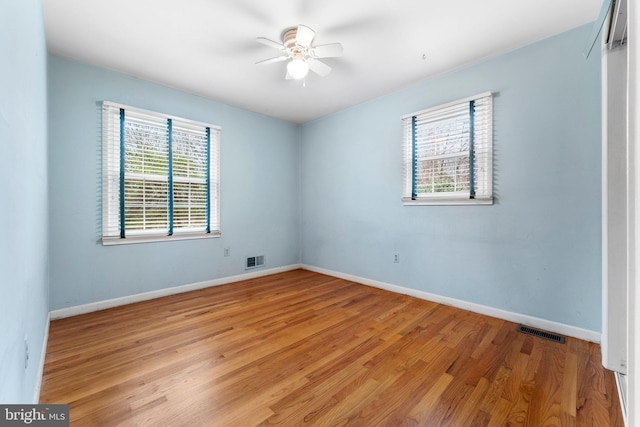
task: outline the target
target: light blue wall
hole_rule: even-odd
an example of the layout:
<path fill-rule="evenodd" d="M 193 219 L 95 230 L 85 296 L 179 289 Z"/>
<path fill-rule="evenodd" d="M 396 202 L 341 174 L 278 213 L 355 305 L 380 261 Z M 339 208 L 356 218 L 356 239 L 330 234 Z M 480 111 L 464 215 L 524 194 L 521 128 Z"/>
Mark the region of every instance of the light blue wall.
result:
<path fill-rule="evenodd" d="M 592 26 L 585 26 L 476 65 L 416 84 L 409 88 L 305 125 L 302 130 L 301 172 L 302 206 L 302 262 L 315 266 L 597 331 L 601 328 L 600 147 L 600 60 L 597 54 L 585 61 L 581 52 Z M 494 184 L 496 203 L 492 206 L 402 206 L 400 115 L 483 92 L 494 91 Z M 400 264 L 392 263 L 394 251 L 400 253 Z"/>
<path fill-rule="evenodd" d="M 3 227 L 0 243 L 0 403 L 32 403 L 38 379 L 48 308 L 48 273 L 47 250 L 48 228 L 47 173 L 46 50 L 41 0 L 6 1 L 0 2 L 0 145 L 0 223 Z M 30 358 L 25 370 L 25 338 L 28 344 Z"/>
<path fill-rule="evenodd" d="M 36 385 L 51 282 L 51 310 L 184 284 L 244 273 L 243 256 L 266 253 L 268 268 L 302 262 L 313 265 L 594 330 L 600 331 L 600 62 L 596 54 L 585 62 L 580 53 L 590 28 L 586 26 L 483 63 L 428 81 L 300 127 L 142 81 L 54 56 L 49 56 L 49 146 L 47 142 L 47 63 L 41 2 L 34 0 L 0 2 L 0 54 L 6 66 L 0 67 L 0 192 L 4 200 L 0 222 L 7 225 L 0 248 L 0 403 L 31 402 Z M 100 245 L 100 101 L 106 99 L 222 126 L 222 238 L 215 239 L 106 247 Z M 495 91 L 495 206 L 403 207 L 400 202 L 400 115 L 487 90 Z M 24 341 L 26 337 L 30 354 L 28 368 L 24 369 Z M 400 253 L 401 263 L 391 263 L 394 252 Z M 231 257 L 222 257 L 225 246 L 231 249 Z"/>
<path fill-rule="evenodd" d="M 51 229 L 50 253 L 51 306 L 52 310 L 181 285 L 246 273 L 243 262 L 246 256 L 265 254 L 267 269 L 299 263 L 299 127 L 295 125 L 102 69 L 89 66 L 56 56 L 49 56 L 50 213 Z M 221 238 L 112 246 L 104 247 L 100 244 L 101 222 L 101 103 L 103 99 L 221 126 Z M 230 248 L 231 257 L 223 257 L 223 248 Z"/>

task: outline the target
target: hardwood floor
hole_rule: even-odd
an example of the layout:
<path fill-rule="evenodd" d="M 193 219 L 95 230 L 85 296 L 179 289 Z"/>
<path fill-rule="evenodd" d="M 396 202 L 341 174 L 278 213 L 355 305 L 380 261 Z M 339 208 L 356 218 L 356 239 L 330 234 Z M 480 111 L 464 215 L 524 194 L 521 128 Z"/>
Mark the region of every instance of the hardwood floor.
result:
<path fill-rule="evenodd" d="M 69 403 L 72 425 L 227 426 L 281 425 L 428 426 L 623 426 L 613 374 L 602 368 L 599 345 L 570 338 L 563 345 L 519 333 L 512 323 L 306 271 L 299 270 L 149 301 L 51 322 L 40 403 Z"/>

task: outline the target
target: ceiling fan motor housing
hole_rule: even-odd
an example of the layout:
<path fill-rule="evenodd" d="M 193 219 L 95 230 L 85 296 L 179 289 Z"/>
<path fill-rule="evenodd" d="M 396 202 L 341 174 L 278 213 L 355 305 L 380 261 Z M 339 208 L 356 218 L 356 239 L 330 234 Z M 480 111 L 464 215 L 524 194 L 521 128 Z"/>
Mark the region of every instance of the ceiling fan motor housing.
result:
<path fill-rule="evenodd" d="M 300 45 L 296 43 L 297 31 L 297 27 L 293 27 L 288 29 L 283 32 L 282 38 L 283 44 L 290 53 L 291 57 L 295 59 L 303 59 L 307 56 L 311 56 L 308 48 Z"/>
<path fill-rule="evenodd" d="M 293 48 L 296 44 L 297 27 L 292 27 L 283 31 L 282 36 L 283 45 L 288 48 Z"/>

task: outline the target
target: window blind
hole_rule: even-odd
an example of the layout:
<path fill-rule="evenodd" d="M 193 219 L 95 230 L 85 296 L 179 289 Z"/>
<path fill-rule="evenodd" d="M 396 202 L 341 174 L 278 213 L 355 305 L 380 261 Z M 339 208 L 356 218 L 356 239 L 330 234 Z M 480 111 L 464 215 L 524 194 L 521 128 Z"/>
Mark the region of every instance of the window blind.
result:
<path fill-rule="evenodd" d="M 490 93 L 480 95 L 407 115 L 402 117 L 403 141 L 403 200 L 438 199 L 469 199 L 490 200 L 492 196 L 492 97 Z"/>
<path fill-rule="evenodd" d="M 219 213 L 219 128 L 200 123 L 125 106 L 105 101 L 102 108 L 103 120 L 103 240 L 156 236 L 167 236 L 197 234 L 219 234 L 220 228 Z"/>

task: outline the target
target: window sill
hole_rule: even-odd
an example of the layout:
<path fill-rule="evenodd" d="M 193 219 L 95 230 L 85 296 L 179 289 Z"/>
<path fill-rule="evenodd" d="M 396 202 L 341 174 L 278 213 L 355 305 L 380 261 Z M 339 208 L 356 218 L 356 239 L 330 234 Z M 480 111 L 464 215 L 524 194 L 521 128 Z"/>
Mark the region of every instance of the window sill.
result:
<path fill-rule="evenodd" d="M 426 206 L 433 205 L 437 206 L 450 205 L 493 205 L 493 198 L 476 199 L 453 197 L 427 198 L 413 199 L 404 197 L 402 199 L 403 205 L 408 206 Z"/>
<path fill-rule="evenodd" d="M 184 240 L 219 238 L 221 234 L 219 230 L 211 233 L 189 233 L 169 235 L 146 235 L 130 236 L 125 238 L 113 237 L 102 237 L 102 245 L 105 246 L 119 245 L 143 243 L 174 241 Z"/>

